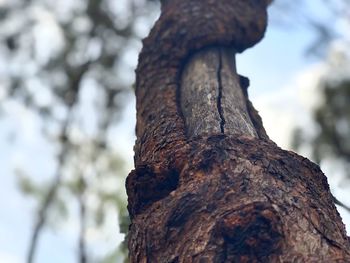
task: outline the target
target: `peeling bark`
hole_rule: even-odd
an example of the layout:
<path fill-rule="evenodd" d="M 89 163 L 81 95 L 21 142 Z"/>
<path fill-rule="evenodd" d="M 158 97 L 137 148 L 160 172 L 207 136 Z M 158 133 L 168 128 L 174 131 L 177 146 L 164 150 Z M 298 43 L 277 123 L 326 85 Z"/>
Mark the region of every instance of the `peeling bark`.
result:
<path fill-rule="evenodd" d="M 126 184 L 131 222 L 128 240 L 131 262 L 324 262 L 350 262 L 350 246 L 343 224 L 334 204 L 326 178 L 317 165 L 292 152 L 282 150 L 268 139 L 259 116 L 248 99 L 247 88 L 249 80 L 236 74 L 232 50 L 241 51 L 257 42 L 263 37 L 266 23 L 266 1 L 262 0 L 200 0 L 163 0 L 161 17 L 146 39 L 139 60 L 136 85 L 137 107 L 137 140 L 135 146 L 135 169 L 129 174 Z"/>

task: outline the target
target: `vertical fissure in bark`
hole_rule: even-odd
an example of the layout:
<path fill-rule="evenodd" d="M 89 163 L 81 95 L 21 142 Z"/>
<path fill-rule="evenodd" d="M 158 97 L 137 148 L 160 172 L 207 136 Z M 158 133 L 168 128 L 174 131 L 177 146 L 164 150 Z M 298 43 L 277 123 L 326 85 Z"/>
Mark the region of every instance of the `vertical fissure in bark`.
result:
<path fill-rule="evenodd" d="M 217 135 L 219 134 L 244 135 L 252 137 L 258 137 L 257 132 L 250 117 L 248 110 L 248 99 L 241 87 L 235 64 L 235 49 L 219 46 L 215 46 L 198 51 L 192 55 L 184 67 L 181 78 L 181 83 L 179 89 L 179 97 L 178 101 L 182 114 L 186 129 L 186 135 L 190 138 L 202 135 Z"/>
<path fill-rule="evenodd" d="M 218 48 L 218 65 L 217 72 L 218 88 L 217 107 L 218 112 L 221 120 L 220 123 L 220 129 L 222 134 L 226 133 L 225 132 L 224 127 L 226 122 L 225 119 L 222 106 L 223 87 L 222 82 L 221 76 L 222 66 L 222 53 L 221 48 Z"/>

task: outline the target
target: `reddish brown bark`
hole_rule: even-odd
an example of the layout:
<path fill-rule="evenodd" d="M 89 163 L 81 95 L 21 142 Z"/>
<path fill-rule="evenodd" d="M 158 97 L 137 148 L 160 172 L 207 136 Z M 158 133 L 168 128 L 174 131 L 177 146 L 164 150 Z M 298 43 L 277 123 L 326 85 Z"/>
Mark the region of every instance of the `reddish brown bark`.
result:
<path fill-rule="evenodd" d="M 129 175 L 126 183 L 131 221 L 129 236 L 130 262 L 350 262 L 350 248 L 341 219 L 333 203 L 326 178 L 317 165 L 294 153 L 282 150 L 269 140 L 262 125 L 260 117 L 249 102 L 245 88 L 244 78 L 240 78 L 234 71 L 220 71 L 215 81 L 220 84 L 209 86 L 218 89 L 218 106 L 202 111 L 203 118 L 189 116 L 192 111 L 182 111 L 183 105 L 181 79 L 183 74 L 195 74 L 194 70 L 182 73 L 184 66 L 204 57 L 189 55 L 210 45 L 215 50 L 228 45 L 238 52 L 250 46 L 263 37 L 266 23 L 266 2 L 262 0 L 166 0 L 163 5 L 161 17 L 144 43 L 139 62 L 136 87 L 137 105 L 137 141 L 135 147 L 135 169 Z M 207 128 L 203 133 L 191 134 L 187 127 L 208 127 L 208 125 L 193 125 L 189 122 L 207 121 L 205 114 L 215 110 L 221 111 L 218 118 L 223 118 L 223 113 L 228 104 L 221 104 L 233 94 L 243 94 L 243 107 L 239 107 L 243 116 L 249 116 L 250 121 L 237 122 L 233 119 L 229 121 L 238 127 L 246 123 L 252 124 L 255 132 L 247 134 L 245 129 L 224 127 L 224 122 L 220 121 L 220 129 Z M 228 88 L 236 88 L 243 90 L 223 97 Z M 216 125 L 217 114 L 213 114 L 211 125 Z M 214 62 L 203 59 L 209 69 Z M 237 96 L 242 100 L 242 95 Z"/>

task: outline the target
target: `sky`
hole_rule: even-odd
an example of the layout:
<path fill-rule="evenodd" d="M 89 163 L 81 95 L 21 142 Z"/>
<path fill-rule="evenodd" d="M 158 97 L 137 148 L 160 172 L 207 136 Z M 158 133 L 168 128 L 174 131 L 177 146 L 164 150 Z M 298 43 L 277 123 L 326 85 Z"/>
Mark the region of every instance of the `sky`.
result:
<path fill-rule="evenodd" d="M 301 26 L 293 28 L 270 25 L 262 42 L 237 57 L 237 67 L 238 73 L 250 78 L 249 94 L 253 103 L 259 111 L 269 135 L 277 144 L 286 149 L 290 149 L 290 137 L 295 125 L 310 125 L 310 112 L 312 105 L 317 104 L 317 97 L 313 89 L 316 80 L 325 69 L 324 64 L 317 58 L 305 56 L 305 50 L 315 37 L 309 29 Z M 33 222 L 34 202 L 21 194 L 17 188 L 13 167 L 23 167 L 35 173 L 41 181 L 47 179 L 47 170 L 55 170 L 54 149 L 41 136 L 41 123 L 37 116 L 27 111 L 19 105 L 10 103 L 5 105 L 5 114 L 0 115 L 0 158 L 1 162 L 0 171 L 2 184 L 0 194 L 0 209 L 2 213 L 0 219 L 0 262 L 9 263 L 19 263 L 24 262 L 31 229 Z M 58 226 L 51 230 L 45 231 L 40 243 L 36 262 L 40 263 L 53 262 L 76 262 L 76 255 L 75 234 L 76 222 L 72 221 L 65 226 Z M 124 108 L 120 124 L 109 134 L 114 138 L 115 147 L 128 159 L 128 168 L 132 169 L 135 117 L 135 103 L 134 98 L 130 98 L 130 103 Z M 323 167 L 326 174 L 334 174 L 329 179 L 331 187 L 338 198 L 342 200 L 349 200 L 350 196 L 346 189 L 340 187 L 342 174 L 336 164 L 326 163 Z M 98 246 L 98 241 L 105 237 L 93 237 L 93 229 L 91 243 L 97 246 L 97 253 L 103 254 L 106 248 Z M 116 242 L 122 238 L 116 226 L 112 231 L 114 237 L 106 237 L 111 243 Z M 350 233 L 350 215 L 341 209 L 339 209 L 347 226 L 348 233 Z M 23 131 L 22 135 L 15 140 L 11 140 L 11 133 L 18 130 Z M 131 65 L 135 66 L 137 57 L 133 54 L 126 57 Z M 313 10 L 321 16 L 324 11 L 319 5 L 314 4 Z M 111 225 L 116 225 L 115 221 L 116 215 L 111 215 Z"/>

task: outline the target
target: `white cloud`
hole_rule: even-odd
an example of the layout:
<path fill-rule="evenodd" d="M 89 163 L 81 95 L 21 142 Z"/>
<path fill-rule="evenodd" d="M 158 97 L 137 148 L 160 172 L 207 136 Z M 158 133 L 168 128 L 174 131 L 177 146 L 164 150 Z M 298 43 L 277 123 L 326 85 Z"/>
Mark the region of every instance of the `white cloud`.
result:
<path fill-rule="evenodd" d="M 291 139 L 295 128 L 299 126 L 312 128 L 313 123 L 312 122 L 311 113 L 322 101 L 322 97 L 319 91 L 317 91 L 318 87 L 317 83 L 320 77 L 325 72 L 325 66 L 320 63 L 311 66 L 297 73 L 292 81 L 278 91 L 273 90 L 261 96 L 254 98 L 254 104 L 258 110 L 263 119 L 264 126 L 266 129 L 270 138 L 283 148 L 290 148 Z"/>

